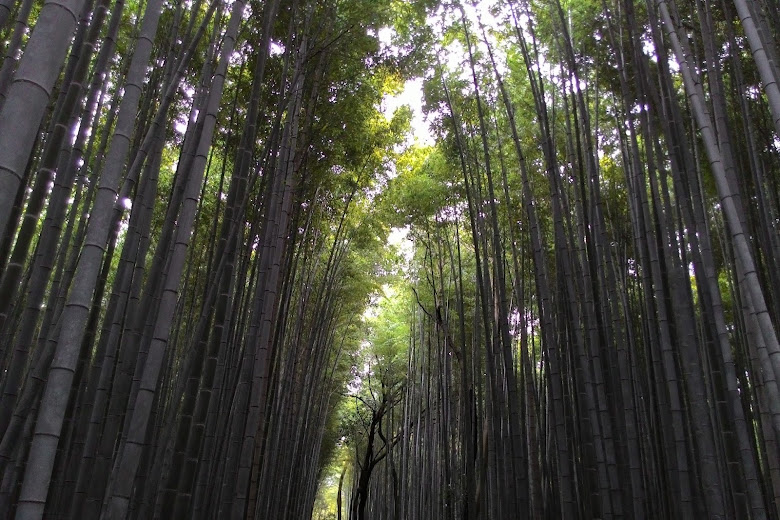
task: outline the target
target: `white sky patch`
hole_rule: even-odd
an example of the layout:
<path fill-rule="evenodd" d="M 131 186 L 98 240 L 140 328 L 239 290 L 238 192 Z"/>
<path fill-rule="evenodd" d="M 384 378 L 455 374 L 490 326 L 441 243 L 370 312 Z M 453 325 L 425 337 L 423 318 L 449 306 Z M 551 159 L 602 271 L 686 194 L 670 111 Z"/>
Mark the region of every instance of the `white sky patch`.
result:
<path fill-rule="evenodd" d="M 413 78 L 405 82 L 403 90 L 399 94 L 386 95 L 381 102 L 380 110 L 388 120 L 392 118 L 398 108 L 405 105 L 409 106 L 412 112 L 411 135 L 407 137 L 407 145 L 412 145 L 415 141 L 419 144 L 429 146 L 434 144 L 435 140 L 431 132 L 422 108 L 423 102 L 423 78 Z M 369 29 L 368 34 L 376 36 L 379 40 L 381 52 L 393 54 L 399 50 L 393 44 L 395 32 L 392 27 L 382 27 L 377 30 Z"/>
<path fill-rule="evenodd" d="M 457 74 L 459 79 L 470 84 L 472 80 L 471 71 L 468 59 L 468 53 L 465 47 L 459 41 L 455 40 L 448 45 L 444 50 L 444 55 L 446 66 L 449 71 Z"/>
<path fill-rule="evenodd" d="M 401 227 L 403 228 L 393 227 L 391 231 L 388 236 L 388 244 L 400 247 L 404 247 L 407 243 L 411 245 L 411 241 L 408 238 L 408 234 L 411 229 L 407 226 Z"/>
<path fill-rule="evenodd" d="M 389 27 L 383 27 L 378 30 L 377 35 L 381 45 L 383 49 L 385 49 L 391 46 L 392 42 L 393 33 L 393 29 Z"/>
<path fill-rule="evenodd" d="M 284 46 L 279 42 L 271 41 L 269 47 L 269 55 L 274 56 L 283 55 L 286 50 Z"/>
<path fill-rule="evenodd" d="M 383 99 L 381 109 L 387 119 L 391 118 L 397 109 L 404 105 L 408 105 L 411 109 L 413 115 L 411 123 L 412 131 L 411 139 L 416 140 L 419 144 L 429 146 L 434 144 L 434 138 L 422 109 L 423 99 L 423 82 L 422 78 L 415 78 L 405 82 L 403 91 L 397 95 L 387 96 Z"/>
<path fill-rule="evenodd" d="M 414 253 L 414 245 L 412 241 L 409 237 L 409 233 L 410 229 L 408 225 L 402 228 L 392 228 L 390 233 L 389 233 L 387 242 L 390 246 L 397 247 L 407 264 L 410 264 Z"/>
<path fill-rule="evenodd" d="M 185 134 L 188 126 L 187 121 L 186 119 L 178 118 L 177 118 L 174 123 L 174 128 L 177 133 L 181 135 Z"/>

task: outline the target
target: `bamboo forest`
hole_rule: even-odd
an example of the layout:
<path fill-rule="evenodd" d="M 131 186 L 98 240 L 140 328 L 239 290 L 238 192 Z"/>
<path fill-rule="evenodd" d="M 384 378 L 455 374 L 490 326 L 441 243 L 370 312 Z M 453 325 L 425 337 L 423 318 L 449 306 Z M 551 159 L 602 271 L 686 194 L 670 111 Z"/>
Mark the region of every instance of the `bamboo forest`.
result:
<path fill-rule="evenodd" d="M 780 520 L 780 0 L 0 0 L 0 519 L 514 520 Z"/>

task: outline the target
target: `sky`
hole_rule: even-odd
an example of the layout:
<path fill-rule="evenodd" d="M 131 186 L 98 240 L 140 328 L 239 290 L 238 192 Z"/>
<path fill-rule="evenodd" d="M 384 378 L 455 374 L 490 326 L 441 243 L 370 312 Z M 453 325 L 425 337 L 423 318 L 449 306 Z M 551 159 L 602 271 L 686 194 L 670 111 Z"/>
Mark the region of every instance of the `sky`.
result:
<path fill-rule="evenodd" d="M 386 96 L 382 103 L 382 110 L 387 118 L 391 118 L 394 112 L 403 105 L 407 105 L 411 108 L 413 115 L 411 124 L 412 128 L 412 139 L 421 145 L 433 145 L 434 139 L 422 110 L 423 94 L 422 88 L 423 84 L 423 78 L 415 78 L 405 82 L 404 89 L 400 94 L 392 96 Z"/>

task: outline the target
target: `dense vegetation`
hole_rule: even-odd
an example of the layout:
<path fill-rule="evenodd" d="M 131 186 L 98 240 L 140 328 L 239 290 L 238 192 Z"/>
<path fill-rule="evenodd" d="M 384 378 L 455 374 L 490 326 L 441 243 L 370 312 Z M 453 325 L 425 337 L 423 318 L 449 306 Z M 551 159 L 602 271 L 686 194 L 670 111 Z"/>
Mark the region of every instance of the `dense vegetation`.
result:
<path fill-rule="evenodd" d="M 0 487 L 0 518 L 510 519 L 704 518 L 780 520 L 780 60 L 780 5 L 777 0 L 448 0 L 190 0 L 0 0 Z M 431 143 L 412 139 L 413 111 L 386 107 L 415 77 L 422 85 Z"/>

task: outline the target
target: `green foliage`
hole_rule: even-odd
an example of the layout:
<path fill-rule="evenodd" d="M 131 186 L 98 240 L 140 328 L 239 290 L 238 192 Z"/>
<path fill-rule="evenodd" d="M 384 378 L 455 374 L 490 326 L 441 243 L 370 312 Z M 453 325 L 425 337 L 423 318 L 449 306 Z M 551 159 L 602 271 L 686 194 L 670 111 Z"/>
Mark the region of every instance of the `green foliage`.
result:
<path fill-rule="evenodd" d="M 449 164 L 440 149 L 413 147 L 399 157 L 396 163 L 397 175 L 390 183 L 386 202 L 391 208 L 391 225 L 399 227 L 412 224 L 423 224 L 449 206 L 456 203 L 459 191 L 452 179 L 453 168 Z"/>
<path fill-rule="evenodd" d="M 345 395 L 337 409 L 340 444 L 354 447 L 363 444 L 373 414 L 384 408 L 386 413 L 399 398 L 399 392 L 405 384 L 410 327 L 411 294 L 407 289 L 385 286 L 372 296 L 372 302 L 363 318 L 363 340 L 358 349 L 351 354 L 351 381 L 348 386 L 350 395 Z"/>
<path fill-rule="evenodd" d="M 369 330 L 368 334 L 369 350 L 375 361 L 374 373 L 379 376 L 384 386 L 391 387 L 403 380 L 406 374 L 407 355 L 410 333 L 410 319 L 411 295 L 406 287 L 398 288 L 386 286 L 375 307 L 376 315 L 367 320 Z"/>

